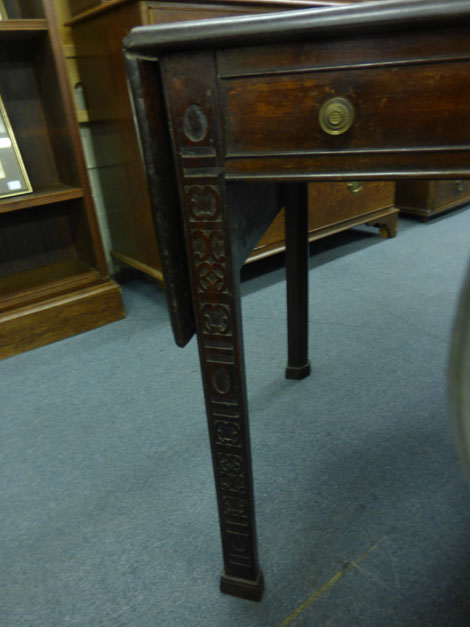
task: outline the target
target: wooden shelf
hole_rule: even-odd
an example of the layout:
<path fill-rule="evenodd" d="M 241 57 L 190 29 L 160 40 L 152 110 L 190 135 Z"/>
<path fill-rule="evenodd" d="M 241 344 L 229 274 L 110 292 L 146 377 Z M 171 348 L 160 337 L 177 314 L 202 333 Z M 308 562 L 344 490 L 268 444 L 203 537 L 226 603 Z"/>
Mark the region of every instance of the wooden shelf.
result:
<path fill-rule="evenodd" d="M 0 21 L 0 43 L 4 44 L 16 42 L 21 43 L 26 41 L 29 39 L 33 39 L 39 35 L 44 34 L 48 32 L 46 19 L 9 19 Z"/>
<path fill-rule="evenodd" d="M 0 311 L 11 309 L 22 305 L 40 300 L 44 298 L 99 282 L 101 277 L 98 271 L 79 260 L 75 259 L 37 268 L 28 271 L 7 276 L 0 279 Z"/>
<path fill-rule="evenodd" d="M 49 188 L 13 197 L 9 197 L 4 200 L 0 200 L 0 214 L 25 209 L 47 205 L 69 200 L 80 198 L 84 196 L 83 189 L 76 187 L 58 186 L 55 188 Z"/>

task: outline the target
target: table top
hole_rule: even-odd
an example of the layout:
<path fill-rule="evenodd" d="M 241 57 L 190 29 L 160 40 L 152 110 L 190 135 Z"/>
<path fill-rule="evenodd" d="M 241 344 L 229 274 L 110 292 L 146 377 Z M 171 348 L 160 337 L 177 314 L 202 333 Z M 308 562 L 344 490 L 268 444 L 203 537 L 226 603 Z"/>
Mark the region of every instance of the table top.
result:
<path fill-rule="evenodd" d="M 225 17 L 186 22 L 136 27 L 124 41 L 126 51 L 148 55 L 174 50 L 204 49 L 266 43 L 274 43 L 324 37 L 337 37 L 347 34 L 361 34 L 374 31 L 390 31 L 408 28 L 455 24 L 470 19 L 470 3 L 466 0 L 387 0 L 389 1 L 370 2 L 334 7 L 321 7 L 275 13 Z"/>

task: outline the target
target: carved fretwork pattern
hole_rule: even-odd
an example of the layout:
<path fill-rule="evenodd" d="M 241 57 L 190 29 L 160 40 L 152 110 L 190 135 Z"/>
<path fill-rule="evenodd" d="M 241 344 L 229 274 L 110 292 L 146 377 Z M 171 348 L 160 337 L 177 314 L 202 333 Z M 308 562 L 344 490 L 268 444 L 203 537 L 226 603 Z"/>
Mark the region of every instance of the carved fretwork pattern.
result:
<path fill-rule="evenodd" d="M 226 277 L 227 273 L 226 256 L 220 211 L 220 197 L 216 185 L 185 185 L 185 192 L 186 204 L 188 209 L 191 227 L 191 238 L 199 290 L 208 293 L 220 293 L 226 291 Z"/>
<path fill-rule="evenodd" d="M 239 355 L 235 350 L 233 338 L 235 319 L 235 288 L 228 280 L 230 263 L 230 255 L 225 242 L 225 235 L 228 225 L 224 225 L 223 203 L 219 179 L 213 174 L 217 165 L 217 154 L 212 157 L 204 156 L 206 174 L 198 176 L 197 184 L 193 182 L 196 177 L 193 162 L 188 161 L 182 168 L 186 218 L 191 246 L 191 262 L 196 289 L 196 306 L 198 314 L 200 345 L 206 381 L 205 389 L 208 396 L 208 415 L 214 451 L 214 467 L 218 488 L 224 551 L 228 565 L 233 566 L 231 573 L 237 576 L 252 578 L 255 566 L 255 548 L 251 509 L 251 486 L 244 453 L 244 437 L 240 393 L 240 374 Z M 200 137 L 215 147 L 217 143 L 211 135 L 211 128 L 205 128 L 205 120 L 213 119 L 210 112 L 192 103 L 186 111 L 184 122 L 184 133 L 193 141 Z"/>
<path fill-rule="evenodd" d="M 223 496 L 223 505 L 224 513 L 227 518 L 227 522 L 235 522 L 242 525 L 246 524 L 245 521 L 248 517 L 248 503 L 246 499 L 240 497 L 230 496 Z"/>
<path fill-rule="evenodd" d="M 245 539 L 241 537 L 237 537 L 231 541 L 230 546 L 231 550 L 230 557 L 230 562 L 235 565 L 245 567 L 251 567 L 251 561 L 249 555 L 249 547 L 248 543 Z"/>
<path fill-rule="evenodd" d="M 227 491 L 242 494 L 246 492 L 245 477 L 243 467 L 243 459 L 241 455 L 237 454 L 219 452 L 218 454 L 219 474 L 222 488 Z M 218 437 L 221 434 L 219 421 L 217 428 Z M 227 433 L 222 431 L 222 435 L 226 437 Z M 236 433 L 232 432 L 232 435 L 236 436 Z"/>

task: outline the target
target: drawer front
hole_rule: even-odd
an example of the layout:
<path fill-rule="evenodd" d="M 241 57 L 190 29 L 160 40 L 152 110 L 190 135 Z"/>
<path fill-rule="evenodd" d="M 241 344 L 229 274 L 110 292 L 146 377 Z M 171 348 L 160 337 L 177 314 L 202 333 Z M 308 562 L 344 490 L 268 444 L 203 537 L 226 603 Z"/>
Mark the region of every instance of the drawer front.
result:
<path fill-rule="evenodd" d="M 444 146 L 461 146 L 470 144 L 470 86 L 467 79 L 470 72 L 470 63 L 466 60 L 442 63 L 405 64 L 339 71 L 321 71 L 273 74 L 242 77 L 234 76 L 220 79 L 225 111 L 226 157 L 303 154 L 324 156 L 333 152 L 358 151 L 421 149 L 429 151 Z M 318 117 L 323 103 L 335 97 L 345 98 L 349 103 L 353 112 L 353 121 L 349 131 L 332 136 L 323 130 Z"/>
<path fill-rule="evenodd" d="M 470 202 L 470 181 L 466 180 L 455 180 L 451 181 L 440 181 L 434 183 L 434 193 L 433 208 L 445 207 L 460 203 Z"/>
<path fill-rule="evenodd" d="M 314 183 L 309 186 L 309 229 L 321 228 L 358 217 L 381 209 L 394 207 L 395 182 L 363 182 L 359 181 L 350 183 Z"/>

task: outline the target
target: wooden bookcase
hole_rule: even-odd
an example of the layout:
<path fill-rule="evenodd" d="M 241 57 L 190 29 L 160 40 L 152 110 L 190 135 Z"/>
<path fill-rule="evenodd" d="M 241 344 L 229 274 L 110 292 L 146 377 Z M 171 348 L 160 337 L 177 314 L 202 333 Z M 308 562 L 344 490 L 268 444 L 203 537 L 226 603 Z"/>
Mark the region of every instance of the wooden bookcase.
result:
<path fill-rule="evenodd" d="M 85 167 L 79 132 L 53 8 L 50 0 L 4 0 L 7 17 L 0 20 L 0 93 L 32 187 L 32 193 L 0 198 L 0 358 L 7 357 L 122 318 L 124 314 L 119 287 L 109 278 Z"/>

